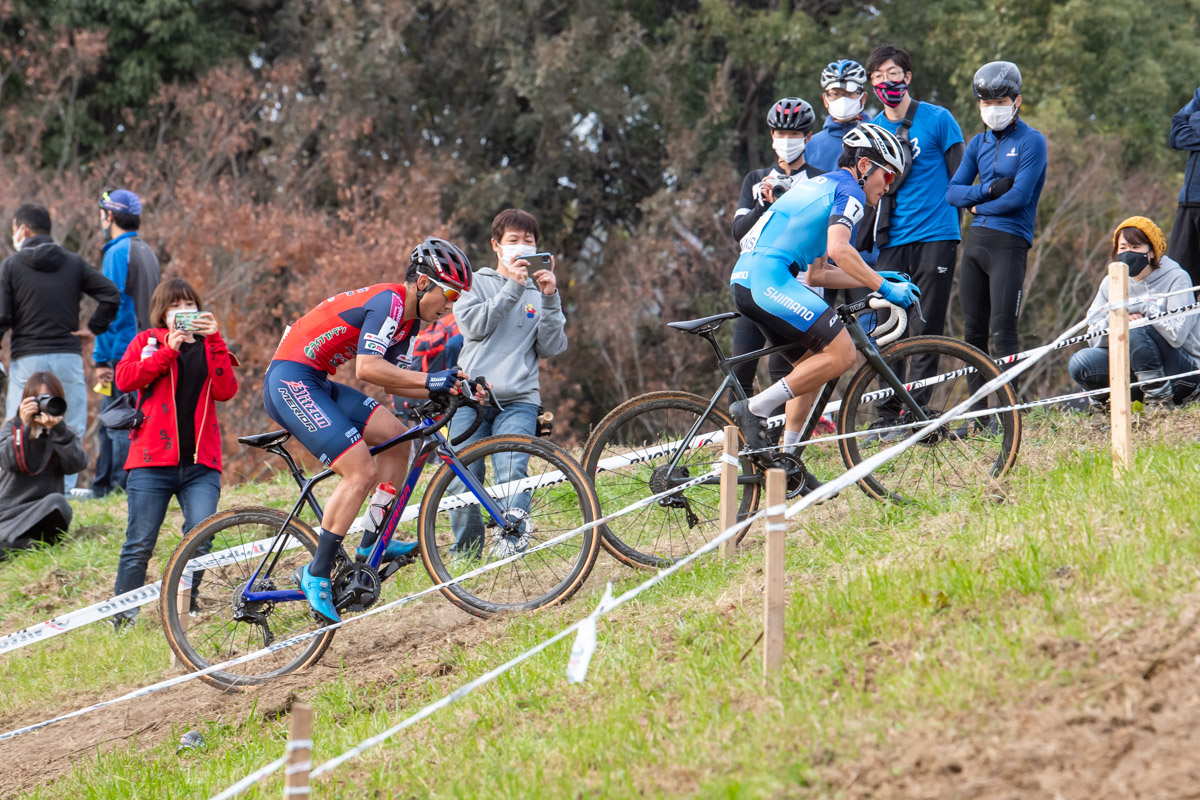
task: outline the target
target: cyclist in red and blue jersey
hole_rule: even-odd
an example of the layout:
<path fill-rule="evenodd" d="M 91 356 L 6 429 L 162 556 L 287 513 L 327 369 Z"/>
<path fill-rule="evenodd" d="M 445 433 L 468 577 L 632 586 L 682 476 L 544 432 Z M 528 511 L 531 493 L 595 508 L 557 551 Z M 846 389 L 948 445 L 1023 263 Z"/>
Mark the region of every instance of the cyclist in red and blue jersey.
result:
<path fill-rule="evenodd" d="M 333 562 L 340 545 L 369 491 L 382 481 L 402 482 L 408 463 L 408 445 L 404 443 L 372 457 L 368 449 L 405 433 L 405 426 L 374 399 L 331 378 L 340 366 L 354 359 L 356 377 L 398 395 L 419 398 L 441 393 L 458 393 L 457 384 L 467 376 L 455 367 L 428 374 L 406 369 L 419 320 L 433 322 L 452 311 L 453 301 L 471 288 L 472 270 L 466 255 L 452 243 L 430 237 L 413 250 L 404 283 L 384 283 L 332 295 L 288 328 L 266 372 L 263 393 L 267 412 L 313 454 L 342 478 L 325 506 L 316 552 L 311 563 L 297 572 L 295 580 L 318 615 L 332 621 L 341 621 L 333 602 L 330 578 Z M 410 553 L 417 543 L 391 541 L 383 560 L 394 560 Z M 367 531 L 358 553 L 368 555 L 377 535 Z"/>
<path fill-rule="evenodd" d="M 809 285 L 831 288 L 869 287 L 894 304 L 909 308 L 920 294 L 916 287 L 893 273 L 878 273 L 865 263 L 854 245 L 856 229 L 868 205 L 875 206 L 903 165 L 901 145 L 894 135 L 875 124 L 863 123 L 845 135 L 838 170 L 794 187 L 769 208 L 742 241 L 743 252 L 730 277 L 736 310 L 758 325 L 770 345 L 795 344 L 783 353 L 794 366 L 788 375 L 747 401 L 734 402 L 729 409 L 751 448 L 768 448 L 764 418 L 779 404 L 787 403 L 783 445 L 788 449 L 797 442 L 816 394 L 825 383 L 843 374 L 855 361 L 855 347 L 839 316 L 807 285 L 794 277 L 790 269 L 795 263 L 808 272 Z M 805 483 L 810 491 L 821 484 L 806 472 Z"/>

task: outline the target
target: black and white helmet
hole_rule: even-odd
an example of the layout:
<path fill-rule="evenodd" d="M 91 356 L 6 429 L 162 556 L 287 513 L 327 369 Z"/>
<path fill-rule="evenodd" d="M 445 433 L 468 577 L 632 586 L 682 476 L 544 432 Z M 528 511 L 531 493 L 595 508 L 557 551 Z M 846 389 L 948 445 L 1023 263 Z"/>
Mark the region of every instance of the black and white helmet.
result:
<path fill-rule="evenodd" d="M 865 69 L 859 62 L 849 59 L 841 59 L 828 64 L 822 72 L 820 81 L 823 92 L 834 86 L 852 92 L 863 91 L 868 86 L 868 77 Z"/>
<path fill-rule="evenodd" d="M 1021 73 L 1014 63 L 1006 61 L 995 61 L 986 64 L 979 68 L 975 74 L 973 81 L 973 88 L 976 98 L 980 100 L 993 100 L 1005 98 L 1015 98 L 1020 94 L 1022 81 Z"/>
<path fill-rule="evenodd" d="M 815 123 L 816 117 L 812 106 L 805 100 L 794 97 L 785 97 L 773 104 L 767 118 L 768 127 L 772 130 L 782 130 L 804 132 L 810 131 Z"/>
<path fill-rule="evenodd" d="M 894 134 L 876 124 L 863 122 L 844 135 L 843 144 L 845 148 L 870 152 L 862 153 L 876 163 L 889 168 L 899 175 L 904 169 L 904 156 L 901 144 Z"/>

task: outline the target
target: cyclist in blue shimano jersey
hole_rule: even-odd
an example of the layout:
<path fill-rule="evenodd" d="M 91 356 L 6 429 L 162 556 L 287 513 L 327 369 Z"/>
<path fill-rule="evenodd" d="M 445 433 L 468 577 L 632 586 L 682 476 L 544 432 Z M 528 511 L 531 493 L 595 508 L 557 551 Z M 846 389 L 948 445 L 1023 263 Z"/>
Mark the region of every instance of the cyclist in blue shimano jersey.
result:
<path fill-rule="evenodd" d="M 784 353 L 794 366 L 790 373 L 747 401 L 734 402 L 729 409 L 752 449 L 767 448 L 765 417 L 779 404 L 786 403 L 784 447 L 794 446 L 817 393 L 826 382 L 836 379 L 854 364 L 856 349 L 840 318 L 811 288 L 794 277 L 790 266 L 797 264 L 807 271 L 810 285 L 832 288 L 868 287 L 896 305 L 908 308 L 921 294 L 913 284 L 872 270 L 854 247 L 856 229 L 868 205 L 875 206 L 903 165 L 902 147 L 894 135 L 875 124 L 864 123 L 845 135 L 838 170 L 793 188 L 769 208 L 742 241 L 743 251 L 730 278 L 736 310 L 757 324 L 771 345 L 795 344 Z M 806 473 L 804 483 L 810 491 L 821 484 Z"/>

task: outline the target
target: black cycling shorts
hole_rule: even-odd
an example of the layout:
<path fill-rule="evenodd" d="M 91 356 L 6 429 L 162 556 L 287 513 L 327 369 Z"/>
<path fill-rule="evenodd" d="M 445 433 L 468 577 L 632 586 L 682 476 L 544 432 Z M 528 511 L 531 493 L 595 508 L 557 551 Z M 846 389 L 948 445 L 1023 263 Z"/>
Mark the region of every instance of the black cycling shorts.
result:
<path fill-rule="evenodd" d="M 795 281 L 796 285 L 817 300 L 810 305 L 824 307 L 811 309 L 819 312 L 815 319 L 807 323 L 807 328 L 803 331 L 791 322 L 794 313 L 787 313 L 787 319 L 780 314 L 792 310 L 780 308 L 780 301 L 771 302 L 772 308 L 762 308 L 750 288 L 739 284 L 732 284 L 731 289 L 736 310 L 755 323 L 771 346 L 790 344 L 797 346 L 780 351 L 793 364 L 807 352 L 822 352 L 844 329 L 844 325 L 834 310 L 824 305 L 816 295 L 799 281 Z"/>

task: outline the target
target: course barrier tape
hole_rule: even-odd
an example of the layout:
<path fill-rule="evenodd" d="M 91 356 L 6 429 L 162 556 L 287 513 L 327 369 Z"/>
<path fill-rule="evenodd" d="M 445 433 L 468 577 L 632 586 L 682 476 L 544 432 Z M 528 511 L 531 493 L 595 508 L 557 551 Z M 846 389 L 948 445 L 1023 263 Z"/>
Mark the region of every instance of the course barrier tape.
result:
<path fill-rule="evenodd" d="M 689 480 L 666 491 L 640 499 L 619 510 L 560 535 L 529 549 L 479 567 L 464 574 L 377 607 L 372 608 L 356 616 L 272 644 L 259 650 L 195 671 L 161 681 L 62 715 L 0 734 L 0 742 L 114 705 L 143 697 L 271 654 L 324 635 L 345 626 L 394 609 L 423 597 L 453 586 L 563 542 L 588 530 L 597 528 L 618 517 L 709 480 L 719 475 L 719 468 L 708 473 Z"/>
<path fill-rule="evenodd" d="M 331 770 L 469 694 L 526 661 L 602 616 L 630 601 L 720 545 L 768 514 L 764 509 L 730 527 L 698 549 L 607 603 L 603 602 L 590 614 L 540 643 L 422 708 L 381 733 L 367 739 L 315 768 L 309 775 L 315 778 Z M 900 455 L 993 390 L 1011 381 L 1054 349 L 1053 344 L 1036 349 L 1030 359 L 990 380 L 968 398 L 895 445 L 874 455 L 810 493 L 785 510 L 789 518 L 847 488 L 868 475 L 883 464 Z M 228 800 L 248 788 L 244 780 L 209 799 Z M 1057 337 L 1055 342 L 1086 324 L 1084 320 Z"/>

